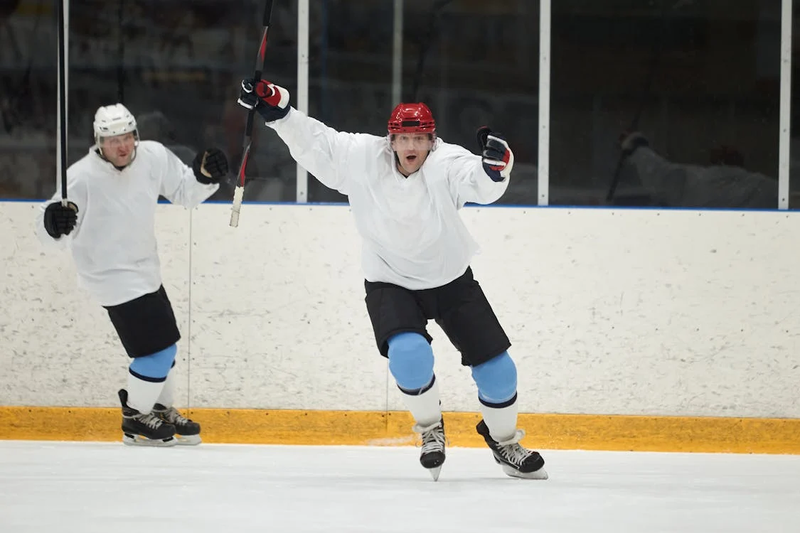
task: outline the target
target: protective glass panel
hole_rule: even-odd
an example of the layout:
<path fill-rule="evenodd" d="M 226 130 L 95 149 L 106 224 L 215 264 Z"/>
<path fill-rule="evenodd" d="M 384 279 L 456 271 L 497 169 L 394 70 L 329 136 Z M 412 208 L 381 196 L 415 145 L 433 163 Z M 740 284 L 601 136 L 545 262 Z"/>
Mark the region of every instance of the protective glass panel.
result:
<path fill-rule="evenodd" d="M 651 3 L 634 0 L 559 0 L 553 2 L 550 204 L 653 206 L 711 208 L 777 208 L 780 47 L 780 0 L 657 0 Z"/>
<path fill-rule="evenodd" d="M 85 155 L 93 143 L 92 120 L 98 106 L 121 102 L 137 117 L 141 139 L 159 140 L 189 163 L 197 151 L 212 146 L 223 148 L 235 171 L 241 159 L 246 111 L 236 104 L 240 79 L 253 74 L 262 28 L 263 0 L 238 1 L 235 10 L 226 1 L 104 0 L 84 0 L 70 3 L 69 66 L 69 165 Z M 4 41 L 0 49 L 0 171 L 0 196 L 7 198 L 46 198 L 55 191 L 57 19 L 54 2 L 15 1 L 4 7 L 0 21 Z M 275 2 L 269 38 L 266 73 L 292 90 L 296 75 L 296 3 Z M 263 184 L 282 179 L 294 180 L 293 167 L 285 179 L 281 162 L 270 154 L 269 134 L 261 121 L 255 121 L 253 156 L 249 165 L 245 200 L 270 200 L 282 198 Z M 231 201 L 233 184 L 224 184 L 211 200 Z"/>

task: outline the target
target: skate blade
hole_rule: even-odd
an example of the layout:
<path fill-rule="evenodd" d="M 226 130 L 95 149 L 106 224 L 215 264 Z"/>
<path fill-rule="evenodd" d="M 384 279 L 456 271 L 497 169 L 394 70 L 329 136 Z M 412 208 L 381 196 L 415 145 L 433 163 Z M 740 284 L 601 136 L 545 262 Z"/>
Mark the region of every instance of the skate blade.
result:
<path fill-rule="evenodd" d="M 428 469 L 428 471 L 432 477 L 435 482 L 438 481 L 439 476 L 442 468 L 442 466 L 432 468 Z"/>
<path fill-rule="evenodd" d="M 199 445 L 202 441 L 200 435 L 180 435 L 176 434 L 175 437 L 178 445 L 191 446 Z"/>
<path fill-rule="evenodd" d="M 505 474 L 511 477 L 522 479 L 543 480 L 547 480 L 549 477 L 547 472 L 542 468 L 536 471 L 528 473 L 524 473 L 517 470 L 507 465 L 502 465 L 503 470 Z"/>
<path fill-rule="evenodd" d="M 149 439 L 140 435 L 126 434 L 123 437 L 123 444 L 131 446 L 163 447 L 169 447 L 174 446 L 178 443 L 176 439 L 172 437 L 163 440 Z"/>

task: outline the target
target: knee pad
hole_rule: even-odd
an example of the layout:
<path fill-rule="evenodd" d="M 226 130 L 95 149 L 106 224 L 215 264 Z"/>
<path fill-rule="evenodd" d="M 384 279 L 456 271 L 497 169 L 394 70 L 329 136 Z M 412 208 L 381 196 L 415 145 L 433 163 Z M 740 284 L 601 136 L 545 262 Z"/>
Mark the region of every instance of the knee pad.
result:
<path fill-rule="evenodd" d="M 173 365 L 177 351 L 177 345 L 173 345 L 165 349 L 150 355 L 141 357 L 134 358 L 129 368 L 130 372 L 135 376 L 146 381 L 164 381 Z"/>
<path fill-rule="evenodd" d="M 516 366 L 507 351 L 490 360 L 477 366 L 472 367 L 472 376 L 478 388 L 480 401 L 492 405 L 501 404 L 511 400 L 516 396 L 517 380 Z"/>
<path fill-rule="evenodd" d="M 406 332 L 394 335 L 388 340 L 389 348 L 389 369 L 401 389 L 408 391 L 416 391 L 429 385 L 433 379 L 434 359 L 432 349 L 426 338 L 417 333 Z"/>

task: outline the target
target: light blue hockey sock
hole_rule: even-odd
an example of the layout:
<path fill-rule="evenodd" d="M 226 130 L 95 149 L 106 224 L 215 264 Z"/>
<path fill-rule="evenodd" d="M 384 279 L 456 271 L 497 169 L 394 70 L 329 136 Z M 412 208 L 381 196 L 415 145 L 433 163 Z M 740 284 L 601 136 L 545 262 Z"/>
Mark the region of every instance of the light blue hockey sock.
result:
<path fill-rule="evenodd" d="M 127 389 L 128 393 L 128 405 L 141 413 L 150 413 L 164 386 L 168 374 L 174 362 L 177 351 L 177 346 L 173 345 L 165 349 L 150 355 L 136 358 L 132 362 L 129 368 Z"/>

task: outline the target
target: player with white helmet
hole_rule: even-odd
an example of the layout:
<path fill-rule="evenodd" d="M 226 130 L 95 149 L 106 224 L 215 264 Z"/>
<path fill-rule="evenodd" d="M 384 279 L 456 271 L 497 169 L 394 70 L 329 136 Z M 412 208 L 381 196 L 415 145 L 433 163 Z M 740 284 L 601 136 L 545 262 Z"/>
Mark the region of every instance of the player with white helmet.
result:
<path fill-rule="evenodd" d="M 429 108 L 423 103 L 401 103 L 391 112 L 387 137 L 339 132 L 289 106 L 289 92 L 267 81 L 243 80 L 238 102 L 243 107 L 256 110 L 288 147 L 293 158 L 326 186 L 347 195 L 358 231 L 363 239 L 362 266 L 365 276 L 366 302 L 379 352 L 388 359 L 389 368 L 416 423 L 413 429 L 422 435 L 421 463 L 436 480 L 445 459 L 445 433 L 427 321 L 435 319 L 461 354 L 462 364 L 471 368 L 483 417 L 476 428 L 507 475 L 520 478 L 547 479 L 541 454 L 518 444 L 525 433 L 517 428 L 517 372 L 508 350 L 511 344 L 469 267 L 477 246 L 457 212 L 468 202 L 487 204 L 497 201 L 507 189 L 514 160 L 505 138 L 483 127 L 478 134 L 481 156 L 437 138 L 435 121 Z"/>
<path fill-rule="evenodd" d="M 120 104 L 99 107 L 96 113 L 93 123 L 94 138 L 99 155 L 120 168 L 130 163 L 135 156 L 135 149 L 139 142 L 136 119 L 125 106 Z"/>
<path fill-rule="evenodd" d="M 227 159 L 219 149 L 210 149 L 197 153 L 191 167 L 184 164 L 166 147 L 156 141 L 139 141 L 136 119 L 123 104 L 99 107 L 93 122 L 95 144 L 84 157 L 67 169 L 68 206 L 62 205 L 60 189 L 38 212 L 36 230 L 41 242 L 69 248 L 77 269 L 79 285 L 90 293 L 106 310 L 131 361 L 127 376 L 127 386 L 118 392 L 122 407 L 123 441 L 127 444 L 163 446 L 200 443 L 200 426 L 180 414 L 173 406 L 176 377 L 174 366 L 180 334 L 170 302 L 162 284 L 155 232 L 155 214 L 159 196 L 191 209 L 213 194 L 228 171 Z"/>

